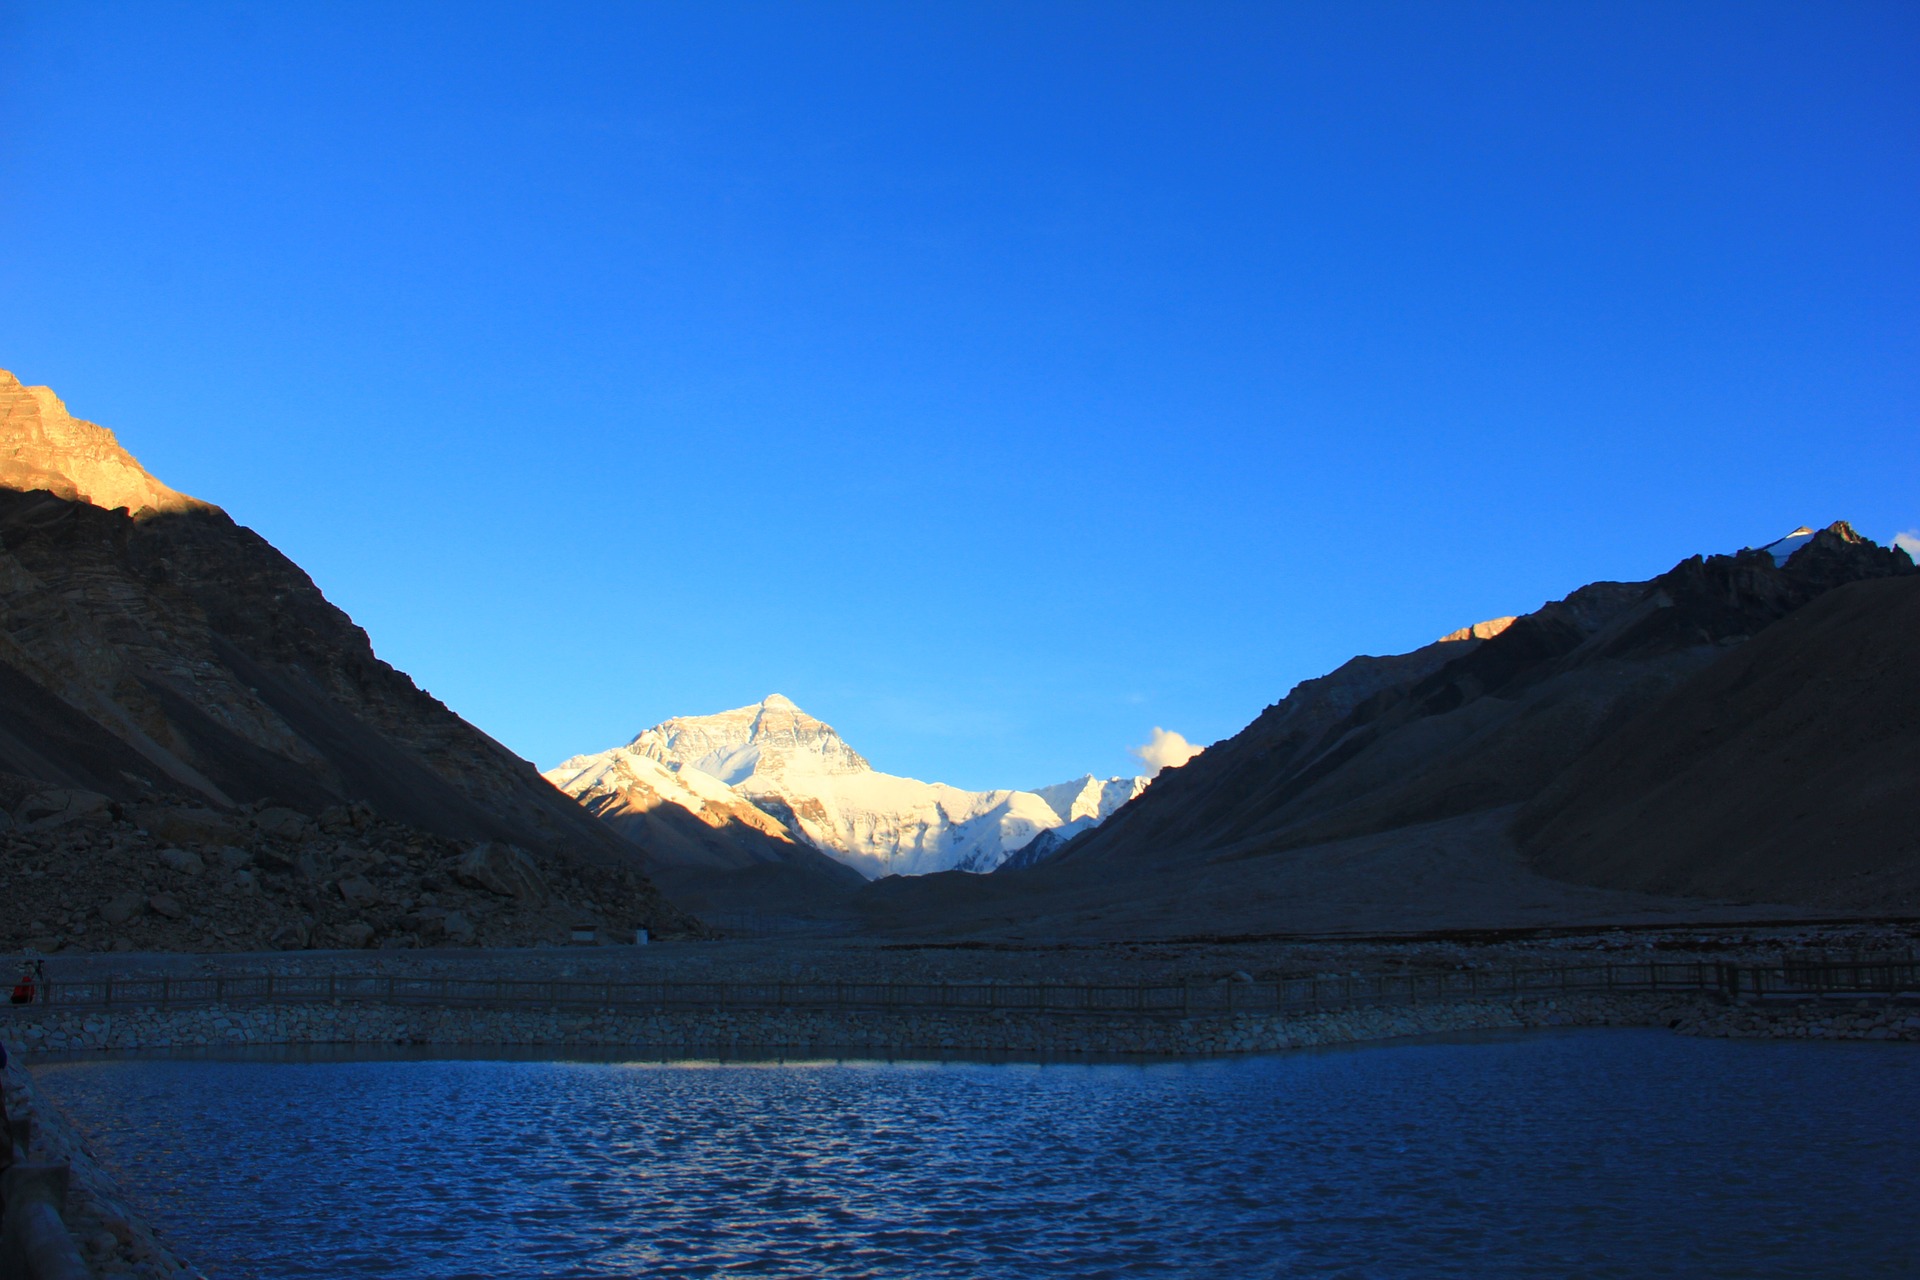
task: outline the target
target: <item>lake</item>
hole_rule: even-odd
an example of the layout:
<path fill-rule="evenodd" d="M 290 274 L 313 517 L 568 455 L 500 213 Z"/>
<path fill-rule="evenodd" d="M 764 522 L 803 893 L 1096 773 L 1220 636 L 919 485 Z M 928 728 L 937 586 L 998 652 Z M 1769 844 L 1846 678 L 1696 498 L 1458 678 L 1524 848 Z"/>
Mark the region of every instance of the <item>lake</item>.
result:
<path fill-rule="evenodd" d="M 1688 1039 L 1659 1031 L 1595 1030 L 1468 1037 L 1176 1063 L 1082 1065 L 912 1061 L 652 1062 L 502 1057 L 89 1059 L 41 1064 L 36 1072 L 174 1247 L 219 1278 L 761 1276 L 1788 1277 L 1920 1276 L 1920 1053 L 1913 1045 Z"/>

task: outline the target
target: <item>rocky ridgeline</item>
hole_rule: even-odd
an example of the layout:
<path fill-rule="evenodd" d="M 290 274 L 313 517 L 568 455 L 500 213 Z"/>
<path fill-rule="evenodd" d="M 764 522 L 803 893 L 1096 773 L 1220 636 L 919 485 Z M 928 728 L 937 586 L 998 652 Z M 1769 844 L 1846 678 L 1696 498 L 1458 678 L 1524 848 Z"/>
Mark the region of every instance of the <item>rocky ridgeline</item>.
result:
<path fill-rule="evenodd" d="M 571 929 L 590 924 L 610 938 L 631 938 L 638 927 L 661 931 L 675 922 L 652 919 L 660 900 L 636 871 L 596 864 L 556 865 L 503 842 L 457 842 L 377 816 L 365 805 L 334 806 L 313 815 L 267 801 L 227 813 L 172 800 L 133 805 L 80 789 L 42 789 L 19 778 L 0 778 L 0 951 L 254 951 L 268 949 L 534 945 L 567 941 Z"/>

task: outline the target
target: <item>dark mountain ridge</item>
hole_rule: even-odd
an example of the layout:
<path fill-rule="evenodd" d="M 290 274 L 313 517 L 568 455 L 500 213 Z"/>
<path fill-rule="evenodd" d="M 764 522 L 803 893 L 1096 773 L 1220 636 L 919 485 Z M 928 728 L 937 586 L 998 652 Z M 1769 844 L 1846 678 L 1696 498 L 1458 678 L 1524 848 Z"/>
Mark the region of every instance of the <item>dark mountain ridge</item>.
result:
<path fill-rule="evenodd" d="M 1873 545 L 1842 522 L 1822 531 L 1782 565 L 1764 550 L 1690 559 L 1648 583 L 1594 583 L 1515 621 L 1498 635 L 1478 643 L 1437 644 L 1400 659 L 1366 659 L 1336 698 L 1319 681 L 1306 682 L 1241 733 L 1209 750 L 1064 850 L 1058 860 L 1120 855 L 1148 841 L 1163 849 L 1174 828 L 1185 828 L 1184 847 L 1231 848 L 1252 839 L 1269 849 L 1389 829 L 1525 801 L 1602 736 L 1659 694 L 1771 624 L 1840 584 L 1913 572 L 1905 552 Z"/>
<path fill-rule="evenodd" d="M 0 771 L 51 788 L 77 789 L 131 805 L 188 804 L 228 812 L 277 804 L 311 817 L 358 805 L 382 821 L 455 843 L 495 842 L 523 849 L 554 878 L 583 876 L 603 886 L 596 895 L 609 919 L 668 931 L 700 928 L 642 876 L 645 854 L 548 784 L 532 766 L 466 722 L 374 654 L 369 638 L 286 557 L 214 506 L 172 492 L 146 474 L 105 429 L 70 418 L 51 393 L 0 373 L 0 482 L 50 487 L 0 487 Z M 144 505 L 107 509 L 89 498 L 127 494 Z"/>
<path fill-rule="evenodd" d="M 1239 733 L 1159 778 L 1136 800 L 1038 865 L 995 875 L 1001 885 L 891 885 L 868 895 L 868 914 L 880 925 L 950 916 L 954 925 L 1108 931 L 1160 926 L 1184 932 L 1338 927 L 1362 917 L 1383 928 L 1583 914 L 1680 909 L 1686 905 L 1565 893 L 1574 882 L 1611 891 L 1705 892 L 1750 902 L 1823 904 L 1780 877 L 1611 876 L 1599 863 L 1555 860 L 1542 844 L 1563 828 L 1533 817 L 1525 857 L 1508 831 L 1517 809 L 1578 772 L 1585 755 L 1791 615 L 1849 584 L 1910 577 L 1914 566 L 1902 551 L 1877 546 L 1840 522 L 1809 538 L 1783 563 L 1767 550 L 1691 558 L 1648 583 L 1593 583 L 1483 638 L 1456 637 L 1395 658 L 1357 658 L 1329 676 L 1304 682 Z M 1869 612 L 1854 622 L 1888 631 L 1891 616 Z M 1889 898 L 1856 905 L 1889 909 Z"/>
<path fill-rule="evenodd" d="M 1913 910 L 1920 903 L 1920 689 L 1920 668 L 1912 644 L 1920 632 L 1920 575 L 1906 574 L 1840 586 L 1779 621 L 1631 719 L 1519 811 L 1512 832 L 1535 867 L 1555 878 L 1655 892 L 1723 897 L 1758 896 L 1843 910 Z"/>

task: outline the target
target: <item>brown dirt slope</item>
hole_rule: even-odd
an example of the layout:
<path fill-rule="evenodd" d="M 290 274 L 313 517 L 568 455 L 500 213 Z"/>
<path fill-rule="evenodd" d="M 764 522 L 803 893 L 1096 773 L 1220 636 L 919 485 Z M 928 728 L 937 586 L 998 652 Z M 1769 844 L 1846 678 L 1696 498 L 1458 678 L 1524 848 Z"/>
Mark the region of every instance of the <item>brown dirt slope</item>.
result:
<path fill-rule="evenodd" d="M 1910 560 L 1837 524 L 1816 535 L 1783 566 L 1765 551 L 1688 559 L 1649 583 L 1595 583 L 1517 620 L 1490 638 L 1443 643 L 1397 658 L 1356 660 L 1327 678 L 1305 682 L 1245 730 L 1157 779 L 1141 796 L 1037 866 L 993 875 L 985 887 L 941 880 L 869 885 L 857 904 L 874 927 L 901 929 L 944 918 L 954 927 L 1144 936 L 1217 931 L 1230 918 L 1241 931 L 1480 927 L 1499 922 L 1591 921 L 1706 909 L 1699 901 L 1597 900 L 1525 861 L 1508 834 L 1513 812 L 1580 771 L 1585 754 L 1690 680 L 1839 586 L 1913 575 Z M 1815 900 L 1742 892 L 1797 913 Z M 1708 887 L 1672 882 L 1668 893 L 1711 893 Z"/>
<path fill-rule="evenodd" d="M 650 876 L 678 903 L 724 927 L 746 916 L 802 921 L 841 918 L 851 898 L 867 883 L 859 873 L 811 847 L 729 815 L 698 815 L 668 800 L 642 806 L 625 794 L 600 792 L 581 798 L 584 809 L 650 851 Z M 779 828 L 761 815 L 765 826 Z"/>
<path fill-rule="evenodd" d="M 1536 869 L 1553 877 L 1621 889 L 1804 903 L 1877 911 L 1920 910 L 1920 653 L 1920 577 L 1911 575 L 1842 586 L 1774 625 L 1677 688 L 1606 739 L 1521 812 L 1514 831 Z"/>
<path fill-rule="evenodd" d="M 1054 860 L 1062 865 L 1146 860 L 1160 865 L 1195 856 L 1241 856 L 1385 832 L 1530 801 L 1607 734 L 1732 648 L 1842 583 L 1913 572 L 1908 559 L 1837 524 L 1821 532 L 1782 567 L 1763 551 L 1690 559 L 1649 583 L 1594 583 L 1517 620 L 1491 639 L 1437 644 L 1401 657 L 1357 659 L 1329 677 L 1304 683 L 1241 732 L 1162 777 L 1104 824 L 1067 845 Z"/>
<path fill-rule="evenodd" d="M 222 808 L 272 798 L 308 812 L 359 799 L 389 817 L 449 838 L 498 839 L 545 851 L 601 860 L 631 860 L 636 850 L 539 777 L 537 770 L 465 722 L 375 655 L 365 634 L 324 598 L 306 575 L 262 539 L 213 509 L 136 517 L 45 493 L 0 491 L 0 657 L 9 686 L 33 684 L 46 696 L 10 698 L 0 709 L 0 768 L 134 800 L 156 791 L 196 793 Z"/>

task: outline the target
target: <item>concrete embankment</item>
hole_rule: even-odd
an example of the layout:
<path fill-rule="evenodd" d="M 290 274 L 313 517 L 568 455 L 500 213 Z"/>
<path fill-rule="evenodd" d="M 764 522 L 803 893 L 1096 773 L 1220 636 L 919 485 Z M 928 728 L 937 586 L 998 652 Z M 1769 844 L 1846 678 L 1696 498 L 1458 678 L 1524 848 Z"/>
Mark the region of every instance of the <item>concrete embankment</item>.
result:
<path fill-rule="evenodd" d="M 352 1003 L 150 1009 L 17 1012 L 10 1020 L 8 1039 L 31 1054 L 237 1046 L 322 1045 L 577 1046 L 655 1052 L 730 1050 L 853 1049 L 898 1053 L 972 1050 L 1053 1056 L 1085 1053 L 1183 1056 L 1265 1051 L 1467 1030 L 1561 1026 L 1666 1026 L 1694 1035 L 1920 1040 L 1920 1008 L 1884 1003 L 1742 1006 L 1701 996 L 1577 995 L 1550 999 L 1438 1003 L 1324 1012 L 1187 1018 L 1065 1015 L 1012 1011 L 818 1010 L 798 1009 L 629 1012 L 489 1009 Z"/>
<path fill-rule="evenodd" d="M 38 1165 L 67 1165 L 70 1175 L 61 1217 L 86 1266 L 98 1277 L 139 1277 L 143 1280 L 190 1280 L 201 1275 L 158 1240 L 149 1224 L 131 1209 L 112 1177 L 62 1113 L 41 1094 L 30 1072 L 22 1068 L 15 1056 L 0 1081 L 5 1091 L 8 1116 L 15 1120 L 30 1119 L 33 1135 L 27 1157 Z M 16 1028 L 7 1029 L 10 1051 L 22 1047 Z"/>

